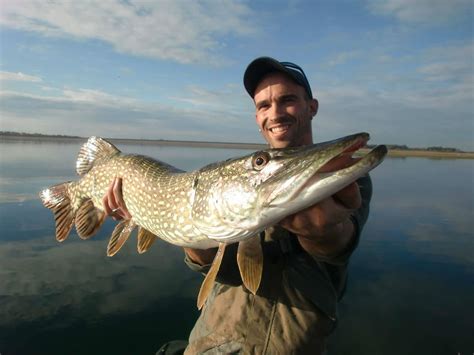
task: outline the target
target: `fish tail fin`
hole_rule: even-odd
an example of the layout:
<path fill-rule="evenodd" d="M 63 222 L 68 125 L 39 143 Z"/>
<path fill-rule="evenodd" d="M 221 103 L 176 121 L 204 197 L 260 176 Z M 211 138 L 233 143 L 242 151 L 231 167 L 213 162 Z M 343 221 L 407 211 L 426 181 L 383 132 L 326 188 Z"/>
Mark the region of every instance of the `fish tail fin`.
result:
<path fill-rule="evenodd" d="M 89 199 L 82 203 L 77 212 L 75 219 L 76 230 L 78 234 L 81 239 L 87 239 L 91 237 L 99 230 L 106 218 L 105 212 L 95 207 L 91 199 Z"/>
<path fill-rule="evenodd" d="M 53 212 L 56 224 L 56 239 L 60 242 L 64 241 L 68 236 L 74 223 L 74 215 L 75 215 L 71 201 L 71 196 L 70 191 L 73 184 L 72 182 L 66 182 L 64 183 L 52 186 L 40 192 L 40 197 L 44 206 Z"/>
<path fill-rule="evenodd" d="M 88 140 L 81 148 L 78 155 L 76 163 L 76 170 L 77 174 L 81 176 L 87 173 L 93 166 L 97 159 L 108 157 L 120 153 L 120 150 L 116 148 L 113 144 L 99 137 L 92 136 Z"/>

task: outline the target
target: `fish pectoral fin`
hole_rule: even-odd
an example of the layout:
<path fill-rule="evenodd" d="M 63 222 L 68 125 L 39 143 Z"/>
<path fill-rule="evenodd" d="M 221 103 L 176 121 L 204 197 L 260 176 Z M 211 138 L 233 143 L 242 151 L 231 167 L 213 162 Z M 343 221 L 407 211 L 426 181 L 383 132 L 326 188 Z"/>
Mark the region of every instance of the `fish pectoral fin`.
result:
<path fill-rule="evenodd" d="M 137 247 L 138 253 L 142 254 L 143 253 L 147 251 L 155 241 L 157 238 L 157 236 L 145 229 L 141 227 L 140 226 L 138 233 L 138 238 Z"/>
<path fill-rule="evenodd" d="M 108 244 L 107 251 L 107 256 L 114 256 L 122 247 L 136 226 L 136 224 L 130 219 L 124 220 L 117 225 L 114 230 Z"/>
<path fill-rule="evenodd" d="M 99 230 L 103 223 L 106 217 L 104 212 L 96 208 L 91 200 L 89 199 L 82 204 L 78 210 L 75 220 L 76 230 L 80 238 L 87 239 L 91 237 Z"/>
<path fill-rule="evenodd" d="M 199 310 L 202 308 L 205 302 L 211 291 L 218 272 L 222 261 L 226 245 L 225 243 L 220 243 L 212 264 L 202 284 L 198 295 L 197 302 L 197 306 Z"/>
<path fill-rule="evenodd" d="M 52 211 L 55 219 L 56 229 L 56 239 L 60 242 L 64 241 L 68 236 L 74 223 L 74 212 L 69 193 L 69 186 L 73 183 L 67 182 L 61 184 L 55 185 L 41 191 L 40 195 L 43 205 Z"/>
<path fill-rule="evenodd" d="M 263 254 L 260 236 L 258 235 L 239 242 L 237 253 L 237 262 L 243 283 L 248 290 L 254 294 L 257 292 L 261 281 L 263 270 Z"/>

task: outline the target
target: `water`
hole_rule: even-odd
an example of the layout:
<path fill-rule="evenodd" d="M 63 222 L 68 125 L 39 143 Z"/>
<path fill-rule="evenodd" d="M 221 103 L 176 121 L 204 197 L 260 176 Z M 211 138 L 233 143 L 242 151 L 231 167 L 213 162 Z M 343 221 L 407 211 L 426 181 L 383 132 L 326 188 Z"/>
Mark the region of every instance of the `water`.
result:
<path fill-rule="evenodd" d="M 190 271 L 182 262 L 184 254 L 181 249 L 159 241 L 145 254 L 137 255 L 134 243 L 129 242 L 113 259 L 105 256 L 107 240 L 114 226 L 113 221 L 108 221 L 99 235 L 88 241 L 81 241 L 74 233 L 62 245 L 55 241 L 52 215 L 36 197 L 41 188 L 74 178 L 74 163 L 79 144 L 17 142 L 0 144 L 0 354 L 153 354 L 165 341 L 186 338 L 198 315 L 195 300 L 202 277 Z M 337 330 L 330 340 L 330 354 L 470 354 L 474 352 L 474 313 L 472 303 L 474 299 L 474 257 L 473 186 L 474 162 L 470 160 L 435 160 L 420 158 L 388 159 L 372 173 L 374 192 L 371 213 L 359 247 L 351 259 L 350 276 L 347 293 L 340 305 L 340 320 Z M 186 170 L 197 168 L 207 163 L 250 152 L 242 150 L 122 145 L 121 150 L 151 155 Z"/>

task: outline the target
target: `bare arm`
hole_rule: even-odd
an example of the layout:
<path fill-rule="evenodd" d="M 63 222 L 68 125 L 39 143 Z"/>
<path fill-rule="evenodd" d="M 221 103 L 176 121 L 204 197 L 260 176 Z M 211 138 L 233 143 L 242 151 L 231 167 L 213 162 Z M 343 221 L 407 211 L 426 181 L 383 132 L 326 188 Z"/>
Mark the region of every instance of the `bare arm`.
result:
<path fill-rule="evenodd" d="M 183 248 L 185 252 L 192 261 L 200 265 L 204 265 L 211 264 L 214 259 L 215 256 L 217 251 L 217 248 L 205 249 L 201 249 Z"/>

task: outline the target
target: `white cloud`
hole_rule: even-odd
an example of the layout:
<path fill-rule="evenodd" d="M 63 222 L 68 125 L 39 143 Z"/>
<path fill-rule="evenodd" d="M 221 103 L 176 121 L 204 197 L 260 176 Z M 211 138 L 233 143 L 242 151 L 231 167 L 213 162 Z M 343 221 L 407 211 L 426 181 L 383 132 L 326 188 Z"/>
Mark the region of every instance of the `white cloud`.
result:
<path fill-rule="evenodd" d="M 473 81 L 474 83 L 474 42 L 470 42 L 463 45 L 447 45 L 440 47 L 436 47 L 425 51 L 423 55 L 423 65 L 418 68 L 419 73 L 421 73 L 427 81 L 449 81 L 466 82 L 471 84 L 471 95 L 474 88 Z"/>
<path fill-rule="evenodd" d="M 219 105 L 192 105 L 188 107 L 179 106 L 173 107 L 116 96 L 96 90 L 78 89 L 67 89 L 59 96 L 41 96 L 9 91 L 0 91 L 2 121 L 0 126 L 0 130 L 57 134 L 72 134 L 82 136 L 96 135 L 114 138 L 181 139 L 213 141 L 228 141 L 257 142 L 261 141 L 252 116 L 242 112 L 241 108 L 224 102 Z M 244 120 L 249 123 L 243 125 Z M 200 97 L 195 100 L 201 101 Z"/>
<path fill-rule="evenodd" d="M 331 58 L 328 63 L 329 66 L 334 66 L 344 64 L 356 58 L 360 55 L 360 51 L 350 51 L 348 52 L 343 52 L 339 53 Z"/>
<path fill-rule="evenodd" d="M 63 98 L 61 99 L 76 102 L 87 102 L 103 106 L 113 105 L 114 106 L 118 105 L 121 106 L 127 105 L 131 105 L 136 104 L 137 100 L 125 97 L 117 96 L 112 95 L 99 90 L 83 89 L 63 89 Z"/>
<path fill-rule="evenodd" d="M 43 80 L 39 77 L 25 74 L 21 72 L 14 72 L 0 71 L 0 81 L 12 81 L 33 82 L 40 82 Z"/>
<path fill-rule="evenodd" d="M 148 1 L 133 0 L 127 1 L 61 1 L 55 2 L 36 0 L 27 1 L 9 1 L 3 3 L 0 15 L 0 23 L 11 28 L 36 32 L 47 36 L 70 37 L 81 39 L 97 39 L 109 43 L 119 52 L 186 63 L 204 63 L 219 64 L 222 60 L 216 53 L 226 45 L 225 36 L 247 36 L 255 30 L 247 19 L 252 18 L 251 10 L 245 3 L 232 0 L 214 1 L 210 0 L 196 1 L 174 0 Z"/>
<path fill-rule="evenodd" d="M 383 0 L 369 0 L 369 7 L 371 11 L 377 14 L 388 15 L 392 15 L 402 22 L 417 24 L 437 25 L 441 24 L 443 25 L 456 23 L 472 16 L 473 6 L 472 0 Z"/>

